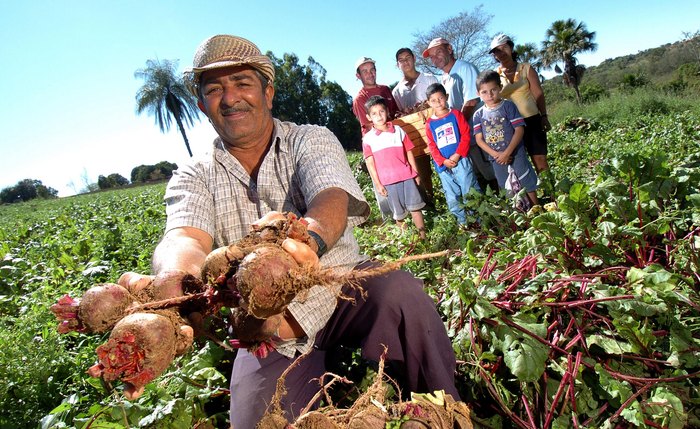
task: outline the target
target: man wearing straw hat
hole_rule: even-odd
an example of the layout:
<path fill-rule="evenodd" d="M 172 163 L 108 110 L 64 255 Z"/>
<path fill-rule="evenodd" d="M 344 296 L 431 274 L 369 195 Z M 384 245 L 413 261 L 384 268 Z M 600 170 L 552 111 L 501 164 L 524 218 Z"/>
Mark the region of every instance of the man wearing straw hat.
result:
<path fill-rule="evenodd" d="M 176 171 L 166 190 L 167 220 L 165 233 L 153 256 L 153 273 L 180 268 L 198 276 L 206 255 L 214 248 L 227 245 L 241 239 L 260 218 L 273 219 L 288 211 L 306 219 L 313 239 L 310 246 L 289 238 L 282 245 L 298 262 L 317 264 L 343 272 L 371 265 L 360 253 L 351 229 L 368 218 L 369 208 L 347 162 L 344 151 L 336 137 L 327 128 L 282 122 L 272 117 L 275 71 L 271 62 L 252 42 L 236 36 L 218 35 L 207 39 L 198 47 L 191 69 L 186 72 L 188 84 L 218 135 L 213 144 L 212 154 Z M 357 302 L 336 299 L 336 294 L 325 287 L 313 287 L 303 301 L 293 301 L 282 314 L 268 318 L 262 327 L 276 333 L 267 342 L 273 349 L 265 358 L 239 348 L 231 376 L 231 424 L 236 429 L 255 427 L 272 397 L 277 380 L 298 355 L 309 352 L 285 377 L 287 392 L 281 404 L 291 421 L 320 388 L 313 380 L 325 372 L 324 352 L 338 346 L 361 347 L 363 358 L 378 361 L 387 345 L 387 366 L 395 366 L 408 391 L 430 392 L 441 389 L 458 398 L 454 383 L 455 360 L 450 341 L 432 300 L 422 289 L 422 282 L 405 271 L 393 271 L 384 276 L 363 281 L 361 285 L 367 295 L 365 300 L 356 288 L 343 287 L 342 291 Z"/>

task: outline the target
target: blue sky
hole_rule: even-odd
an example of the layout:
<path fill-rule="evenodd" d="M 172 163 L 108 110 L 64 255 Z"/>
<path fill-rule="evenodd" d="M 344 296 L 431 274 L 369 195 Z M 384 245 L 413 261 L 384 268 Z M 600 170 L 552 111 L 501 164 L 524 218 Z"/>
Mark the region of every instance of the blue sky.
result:
<path fill-rule="evenodd" d="M 280 58 L 285 52 L 296 54 L 303 62 L 310 55 L 327 70 L 329 80 L 338 82 L 353 97 L 360 87 L 352 67 L 357 58 L 364 55 L 377 59 L 378 81 L 389 85 L 401 78 L 393 57 L 398 48 L 411 45 L 414 32 L 423 31 L 460 12 L 473 10 L 480 2 L 442 0 L 439 8 L 426 7 L 430 2 L 409 0 L 380 2 L 359 0 L 349 2 L 308 0 L 301 2 L 271 0 L 266 2 L 158 0 L 26 0 L 20 1 L 0 0 L 0 95 L 0 189 L 26 178 L 38 179 L 66 196 L 84 187 L 84 178 L 94 183 L 99 175 L 118 173 L 128 178 L 133 167 L 165 160 L 181 164 L 189 160 L 181 137 L 175 128 L 162 135 L 150 115 L 136 116 L 134 95 L 142 83 L 132 76 L 150 58 L 180 60 L 180 71 L 189 66 L 196 46 L 210 35 L 224 33 L 244 36 Z M 521 43 L 543 41 L 546 29 L 557 19 L 573 18 L 585 22 L 589 30 L 597 32 L 598 52 L 579 56 L 580 63 L 590 66 L 612 58 L 680 40 L 682 33 L 700 30 L 700 1 L 625 1 L 547 2 L 502 0 L 483 4 L 483 10 L 493 16 L 488 30 L 489 36 L 504 31 Z M 195 155 L 206 151 L 215 135 L 205 119 L 187 132 Z"/>

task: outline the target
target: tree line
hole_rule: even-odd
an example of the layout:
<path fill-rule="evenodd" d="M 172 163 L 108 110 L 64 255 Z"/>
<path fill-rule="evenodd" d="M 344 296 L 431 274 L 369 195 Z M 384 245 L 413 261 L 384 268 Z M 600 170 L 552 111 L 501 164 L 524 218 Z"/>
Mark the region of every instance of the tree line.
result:
<path fill-rule="evenodd" d="M 130 180 L 117 173 L 113 173 L 106 176 L 100 174 L 96 183 L 87 183 L 81 193 L 85 193 L 122 187 L 132 185 L 150 183 L 166 180 L 172 177 L 173 172 L 178 168 L 177 164 L 166 161 L 162 161 L 152 165 L 141 165 L 133 168 L 130 175 Z M 58 198 L 58 191 L 51 187 L 44 185 L 41 180 L 33 179 L 25 179 L 18 182 L 16 185 L 5 188 L 0 191 L 0 203 L 7 204 L 23 202 L 35 199 L 51 199 Z"/>

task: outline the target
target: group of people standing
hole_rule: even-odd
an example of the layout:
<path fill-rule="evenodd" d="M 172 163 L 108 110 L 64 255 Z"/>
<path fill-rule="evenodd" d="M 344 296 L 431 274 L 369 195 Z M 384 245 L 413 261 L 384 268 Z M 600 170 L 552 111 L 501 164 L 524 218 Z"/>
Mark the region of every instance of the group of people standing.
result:
<path fill-rule="evenodd" d="M 531 206 L 539 203 L 537 198 L 538 176 L 547 170 L 547 132 L 551 128 L 548 120 L 544 95 L 538 75 L 528 63 L 520 63 L 514 51 L 514 43 L 508 35 L 500 34 L 491 41 L 490 53 L 499 63 L 498 68 L 480 73 L 472 63 L 456 58 L 451 43 L 443 38 L 434 38 L 422 53 L 423 58 L 428 58 L 443 73 L 437 76 L 417 71 L 415 54 L 408 47 L 396 51 L 396 62 L 404 76 L 393 89 L 377 83 L 375 61 L 368 57 L 361 57 L 356 63 L 356 75 L 363 85 L 353 101 L 353 112 L 362 126 L 364 156 L 375 187 L 375 194 L 383 216 L 394 218 L 401 226 L 410 213 L 420 233 L 424 237 L 424 221 L 419 213 L 426 203 L 415 197 L 417 193 L 425 199 L 425 180 L 418 157 L 412 155 L 413 143 L 403 130 L 392 124 L 391 120 L 420 109 L 426 101 L 432 110 L 425 123 L 427 144 L 436 171 L 441 181 L 448 208 L 461 224 L 466 225 L 467 219 L 464 204 L 472 188 L 480 192 L 486 185 L 496 189 L 505 187 L 510 174 L 516 175 L 519 183 L 526 190 Z M 381 105 L 386 115 L 372 115 L 370 107 Z M 385 173 L 401 171 L 400 175 Z"/>

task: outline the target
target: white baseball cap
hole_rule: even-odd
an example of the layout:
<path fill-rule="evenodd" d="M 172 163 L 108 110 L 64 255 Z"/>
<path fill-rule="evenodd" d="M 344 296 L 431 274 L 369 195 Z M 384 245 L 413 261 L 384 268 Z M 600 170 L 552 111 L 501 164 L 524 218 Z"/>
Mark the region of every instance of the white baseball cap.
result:
<path fill-rule="evenodd" d="M 355 64 L 355 70 L 359 69 L 360 66 L 364 64 L 369 62 L 373 64 L 375 64 L 375 60 L 369 57 L 365 57 L 363 56 L 358 59 Z"/>
<path fill-rule="evenodd" d="M 511 38 L 508 36 L 504 34 L 498 34 L 491 41 L 489 53 L 491 53 L 496 47 L 500 46 L 509 42 L 513 43 Z"/>

